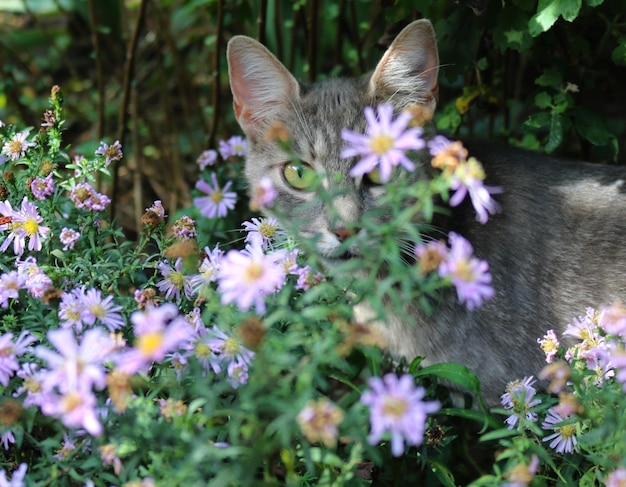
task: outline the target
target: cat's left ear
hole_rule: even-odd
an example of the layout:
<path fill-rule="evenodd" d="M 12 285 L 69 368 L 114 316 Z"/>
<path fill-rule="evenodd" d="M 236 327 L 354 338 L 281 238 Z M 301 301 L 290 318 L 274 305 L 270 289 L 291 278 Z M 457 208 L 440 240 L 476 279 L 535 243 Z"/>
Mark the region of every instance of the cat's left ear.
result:
<path fill-rule="evenodd" d="M 240 125 L 248 137 L 252 139 L 264 137 L 268 129 L 281 111 L 291 109 L 292 104 L 299 96 L 300 87 L 297 81 L 274 55 L 266 48 L 254 39 L 244 36 L 235 36 L 229 42 L 227 48 L 227 55 L 229 75 L 235 114 Z"/>
<path fill-rule="evenodd" d="M 401 110 L 417 103 L 424 106 L 427 110 L 434 112 L 436 106 L 438 94 L 438 76 L 439 60 L 435 33 L 430 21 L 423 19 L 413 22 L 404 28 L 392 43 L 383 56 L 371 77 L 369 86 L 370 94 L 373 98 L 394 104 L 397 108 Z"/>

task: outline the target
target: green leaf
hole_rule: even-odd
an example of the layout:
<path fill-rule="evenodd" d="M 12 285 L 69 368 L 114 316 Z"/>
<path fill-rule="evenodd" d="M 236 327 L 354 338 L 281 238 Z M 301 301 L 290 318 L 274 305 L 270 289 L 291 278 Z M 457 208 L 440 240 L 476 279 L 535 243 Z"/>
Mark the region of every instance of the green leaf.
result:
<path fill-rule="evenodd" d="M 427 366 L 413 373 L 416 378 L 431 375 L 435 376 L 453 383 L 464 388 L 473 393 L 478 394 L 480 393 L 480 382 L 476 375 L 469 370 L 466 366 L 456 363 L 440 363 Z"/>
<path fill-rule="evenodd" d="M 456 487 L 453 474 L 450 471 L 445 465 L 429 457 L 426 460 L 432 471 L 436 476 L 442 485 L 448 487 Z"/>
<path fill-rule="evenodd" d="M 551 107 L 552 103 L 552 97 L 547 92 L 543 91 L 542 91 L 535 96 L 535 104 L 538 108 L 542 108 L 543 109 Z"/>
<path fill-rule="evenodd" d="M 545 127 L 549 125 L 550 121 L 550 114 L 547 112 L 540 112 L 535 114 L 530 115 L 528 119 L 523 124 L 527 127 L 537 129 Z"/>
<path fill-rule="evenodd" d="M 545 69 L 541 75 L 535 80 L 535 84 L 542 86 L 548 86 L 558 88 L 563 84 L 563 80 L 562 75 L 560 71 L 556 69 Z"/>
<path fill-rule="evenodd" d="M 538 5 L 537 12 L 529 21 L 529 31 L 532 36 L 535 37 L 544 32 L 548 31 L 561 16 L 566 20 L 571 22 L 577 17 L 581 7 L 582 0 L 540 0 Z"/>
<path fill-rule="evenodd" d="M 586 0 L 587 5 L 588 5 L 591 7 L 596 7 L 602 4 L 604 0 Z"/>
<path fill-rule="evenodd" d="M 548 152 L 552 152 L 562 143 L 563 139 L 563 124 L 561 115 L 553 111 L 551 118 L 550 128 L 550 132 L 548 138 L 548 142 L 546 143 L 545 150 Z"/>
<path fill-rule="evenodd" d="M 620 37 L 617 48 L 616 46 L 613 50 L 611 54 L 611 58 L 614 63 L 619 66 L 626 66 L 626 37 Z"/>
<path fill-rule="evenodd" d="M 573 123 L 578 134 L 596 146 L 605 146 L 614 138 L 613 134 L 610 132 L 603 118 L 596 114 L 588 110 L 581 107 L 577 107 L 574 112 Z"/>

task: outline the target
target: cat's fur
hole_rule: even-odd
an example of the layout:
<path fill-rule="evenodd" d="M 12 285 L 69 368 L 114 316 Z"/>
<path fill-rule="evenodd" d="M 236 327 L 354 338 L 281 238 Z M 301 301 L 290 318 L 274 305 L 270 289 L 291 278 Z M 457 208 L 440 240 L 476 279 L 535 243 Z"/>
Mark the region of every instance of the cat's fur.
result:
<path fill-rule="evenodd" d="M 487 403 L 496 405 L 507 381 L 538 372 L 546 362 L 536 340 L 550 328 L 560 332 L 573 317 L 584 314 L 586 306 L 598 306 L 626 298 L 626 169 L 559 160 L 543 155 L 480 142 L 467 144 L 470 153 L 484 164 L 488 185 L 503 187 L 503 192 L 495 197 L 502 209 L 484 225 L 478 224 L 468 204 L 455 210 L 450 220 L 439 222 L 444 233 L 453 230 L 469 239 L 478 257 L 488 260 L 497 295 L 473 312 L 458 304 L 453 291 L 443 299 L 431 316 L 425 316 L 418 306 L 406 303 L 412 322 L 406 322 L 391 308 L 383 330 L 393 355 L 425 356 L 428 363 L 453 361 L 465 364 L 480 377 Z M 304 218 L 303 236 L 317 236 L 317 249 L 331 264 L 346 233 L 341 231 L 373 207 L 383 188 L 367 186 L 347 174 L 356 161 L 340 158 L 342 127 L 365 132 L 364 107 L 391 101 L 399 111 L 418 102 L 430 111 L 434 110 L 437 97 L 438 58 L 435 35 L 430 22 L 423 20 L 408 25 L 390 46 L 372 74 L 360 79 L 332 79 L 312 85 L 300 84 L 268 50 L 253 39 L 236 35 L 228 45 L 229 72 L 236 116 L 250 143 L 245 172 L 252 187 L 263 176 L 270 176 L 279 194 L 277 203 L 285 217 Z M 328 211 L 312 192 L 294 190 L 285 183 L 280 172 L 286 154 L 266 138 L 267 129 L 277 121 L 287 128 L 297 155 L 321 173 L 342 175 L 324 179 L 325 186 L 342 190 L 342 196 L 333 202 L 334 212 Z M 363 305 L 355 311 L 363 320 L 371 314 Z M 295 211 L 308 203 L 304 214 Z"/>

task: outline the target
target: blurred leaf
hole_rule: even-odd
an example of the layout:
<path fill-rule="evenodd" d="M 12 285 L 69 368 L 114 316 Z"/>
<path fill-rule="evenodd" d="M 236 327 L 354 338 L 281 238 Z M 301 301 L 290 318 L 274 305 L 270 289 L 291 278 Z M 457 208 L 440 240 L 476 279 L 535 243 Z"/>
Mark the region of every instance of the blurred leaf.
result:
<path fill-rule="evenodd" d="M 606 145 L 615 138 L 609 130 L 603 118 L 593 112 L 582 107 L 576 107 L 574 110 L 573 122 L 577 132 L 584 138 L 596 146 L 602 146 Z"/>
<path fill-rule="evenodd" d="M 552 112 L 550 122 L 550 130 L 547 142 L 544 149 L 548 152 L 552 152 L 562 143 L 563 139 L 563 120 L 561 115 L 555 112 Z"/>
<path fill-rule="evenodd" d="M 480 393 L 480 382 L 476 375 L 465 366 L 457 363 L 442 363 L 430 365 L 418 370 L 413 374 L 417 378 L 430 375 L 435 376 L 453 383 L 473 393 L 478 394 Z"/>
<path fill-rule="evenodd" d="M 550 29 L 561 15 L 567 21 L 572 22 L 578 15 L 581 6 L 582 0 L 540 0 L 538 5 L 537 12 L 529 21 L 529 31 L 533 38 Z"/>

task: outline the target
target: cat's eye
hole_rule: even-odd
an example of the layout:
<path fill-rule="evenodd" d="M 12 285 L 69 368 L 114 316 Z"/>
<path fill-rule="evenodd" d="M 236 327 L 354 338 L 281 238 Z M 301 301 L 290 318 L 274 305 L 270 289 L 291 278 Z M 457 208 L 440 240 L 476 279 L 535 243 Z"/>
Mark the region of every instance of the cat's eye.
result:
<path fill-rule="evenodd" d="M 313 190 L 317 177 L 314 169 L 309 165 L 302 162 L 288 162 L 282 166 L 283 176 L 286 182 L 292 187 L 299 190 Z"/>

